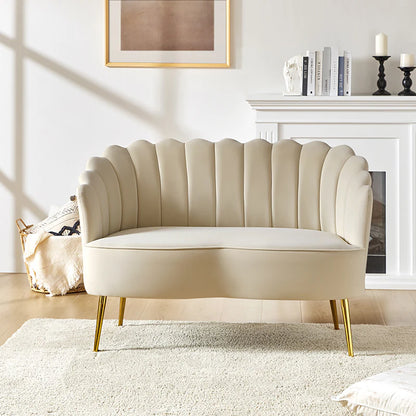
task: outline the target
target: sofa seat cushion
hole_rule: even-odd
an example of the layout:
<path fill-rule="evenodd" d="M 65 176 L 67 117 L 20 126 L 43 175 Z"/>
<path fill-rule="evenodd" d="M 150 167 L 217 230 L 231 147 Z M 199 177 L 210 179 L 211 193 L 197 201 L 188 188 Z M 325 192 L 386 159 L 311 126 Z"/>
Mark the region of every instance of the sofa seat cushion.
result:
<path fill-rule="evenodd" d="M 222 297 L 264 299 L 304 299 L 317 300 L 346 298 L 361 295 L 364 290 L 364 273 L 362 265 L 365 261 L 366 251 L 347 243 L 337 235 L 319 231 L 299 229 L 263 228 L 156 227 L 125 230 L 91 242 L 83 247 L 85 285 L 87 292 L 94 295 L 151 298 L 177 298 Z"/>
<path fill-rule="evenodd" d="M 219 249 L 230 249 L 300 251 L 355 250 L 359 248 L 349 244 L 336 234 L 320 231 L 304 229 L 283 228 L 247 227 L 148 227 L 124 230 L 91 242 L 87 245 L 91 247 L 104 248 L 151 250 Z"/>

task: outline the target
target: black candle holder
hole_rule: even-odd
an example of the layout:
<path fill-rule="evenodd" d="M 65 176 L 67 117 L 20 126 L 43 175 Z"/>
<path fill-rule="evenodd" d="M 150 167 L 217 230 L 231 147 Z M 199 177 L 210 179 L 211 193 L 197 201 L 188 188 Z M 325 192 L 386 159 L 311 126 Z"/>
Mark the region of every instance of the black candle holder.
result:
<path fill-rule="evenodd" d="M 392 95 L 385 89 L 387 84 L 387 83 L 385 79 L 384 66 L 384 62 L 388 60 L 391 56 L 373 56 L 379 63 L 379 69 L 377 85 L 378 89 L 377 91 L 372 94 L 375 95 Z"/>
<path fill-rule="evenodd" d="M 399 69 L 403 71 L 404 75 L 404 77 L 402 81 L 402 84 L 404 88 L 401 92 L 398 93 L 399 96 L 415 96 L 416 94 L 415 92 L 411 90 L 412 82 L 410 75 L 411 71 L 415 69 L 414 65 L 413 67 L 399 67 Z"/>

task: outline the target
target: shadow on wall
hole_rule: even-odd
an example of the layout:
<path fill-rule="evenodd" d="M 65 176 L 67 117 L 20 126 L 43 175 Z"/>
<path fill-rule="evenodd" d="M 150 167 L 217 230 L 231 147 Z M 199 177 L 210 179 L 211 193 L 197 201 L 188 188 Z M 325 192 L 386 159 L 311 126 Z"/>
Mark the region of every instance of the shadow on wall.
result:
<path fill-rule="evenodd" d="M 13 196 L 13 214 L 16 219 L 23 215 L 23 211 L 27 210 L 39 219 L 47 216 L 47 212 L 24 192 L 24 184 L 25 170 L 24 163 L 25 133 L 24 129 L 25 111 L 23 98 L 25 89 L 23 72 L 25 60 L 30 60 L 38 64 L 104 100 L 121 110 L 148 124 L 155 126 L 160 132 L 162 136 L 172 134 L 178 135 L 183 138 L 194 137 L 188 129 L 182 129 L 176 121 L 177 113 L 177 103 L 175 98 L 179 91 L 178 79 L 174 75 L 173 71 L 168 72 L 164 69 L 164 78 L 160 88 L 163 94 L 161 98 L 162 104 L 160 111 L 154 115 L 123 97 L 85 77 L 34 51 L 24 46 L 24 29 L 25 25 L 24 16 L 25 0 L 15 0 L 15 37 L 11 38 L 0 33 L 0 43 L 14 51 L 15 78 L 14 99 L 14 178 L 9 178 L 4 172 L 0 171 L 0 182 Z M 17 231 L 13 223 L 13 232 L 15 236 L 13 248 L 14 256 L 14 270 L 23 270 L 23 263 L 21 259 L 21 249 Z"/>
<path fill-rule="evenodd" d="M 24 172 L 23 158 L 24 146 L 24 113 L 23 100 L 24 88 L 23 65 L 24 54 L 23 45 L 24 34 L 23 7 L 23 1 L 17 0 L 15 4 L 15 39 L 10 39 L 0 35 L 0 42 L 14 49 L 15 81 L 14 100 L 14 180 L 7 177 L 4 173 L 0 171 L 0 182 L 9 192 L 13 194 L 13 212 L 16 219 L 22 216 L 23 209 L 25 208 L 39 217 L 43 217 L 47 215 L 40 206 L 26 195 L 23 188 Z M 19 253 L 21 249 L 19 239 L 14 229 L 15 236 L 13 248 L 14 254 L 14 270 L 22 270 L 22 261 Z"/>

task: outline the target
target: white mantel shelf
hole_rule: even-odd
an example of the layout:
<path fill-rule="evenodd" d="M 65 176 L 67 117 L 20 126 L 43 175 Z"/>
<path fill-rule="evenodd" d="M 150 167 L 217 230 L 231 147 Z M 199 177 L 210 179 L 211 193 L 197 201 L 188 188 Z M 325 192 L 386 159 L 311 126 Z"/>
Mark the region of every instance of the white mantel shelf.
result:
<path fill-rule="evenodd" d="M 266 93 L 262 94 L 255 94 L 250 96 L 247 101 L 255 110 L 297 110 L 302 111 L 306 110 L 337 111 L 373 111 L 379 109 L 391 111 L 412 111 L 416 113 L 416 96 L 377 96 L 367 95 L 345 96 L 337 96 L 333 97 L 325 96 L 285 96 L 281 94 Z"/>
<path fill-rule="evenodd" d="M 405 97 L 401 96 L 379 96 L 365 95 L 330 97 L 326 96 L 285 96 L 273 93 L 265 94 L 252 94 L 247 100 L 248 104 L 256 111 L 256 119 L 257 127 L 267 128 L 266 123 L 309 123 L 313 124 L 322 123 L 333 124 L 344 123 L 367 124 L 371 123 L 382 124 L 401 124 L 416 125 L 416 96 Z M 279 132 L 267 133 L 276 136 Z M 263 123 L 261 127 L 259 123 Z"/>
<path fill-rule="evenodd" d="M 293 139 L 303 143 L 313 140 L 322 140 L 333 146 L 344 144 L 351 146 L 357 154 L 364 156 L 368 161 L 370 170 L 386 172 L 386 274 L 369 274 L 366 278 L 366 287 L 374 289 L 416 289 L 416 97 L 359 95 L 338 97 L 318 96 L 285 96 L 273 93 L 252 94 L 247 101 L 255 112 L 256 137 L 275 142 L 284 139 Z"/>

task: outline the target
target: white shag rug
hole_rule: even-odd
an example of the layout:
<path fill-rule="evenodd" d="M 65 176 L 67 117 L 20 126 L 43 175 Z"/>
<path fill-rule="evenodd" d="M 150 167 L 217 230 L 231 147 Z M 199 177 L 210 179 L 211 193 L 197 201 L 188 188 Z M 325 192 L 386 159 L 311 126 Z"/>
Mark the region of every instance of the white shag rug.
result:
<path fill-rule="evenodd" d="M 353 338 L 356 357 L 348 358 L 343 329 L 336 331 L 328 324 L 244 324 L 158 321 L 126 321 L 125 327 L 118 327 L 115 321 L 104 321 L 99 353 L 92 352 L 95 322 L 91 320 L 34 319 L 26 322 L 0 349 L 0 415 L 22 415 L 80 415 L 211 416 L 215 415 L 234 416 L 299 416 L 348 415 L 347 410 L 331 400 L 332 396 L 342 391 L 349 385 L 370 375 L 416 361 L 416 328 L 367 325 L 353 325 Z"/>

